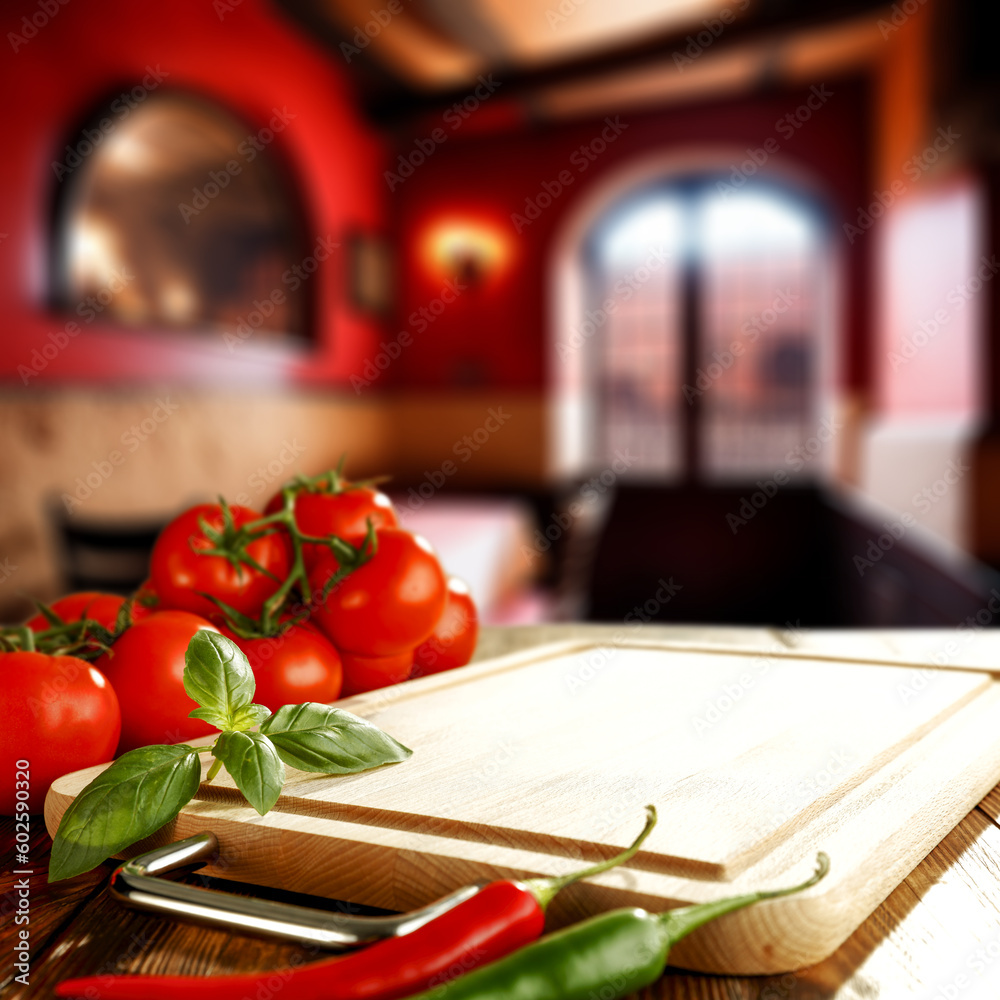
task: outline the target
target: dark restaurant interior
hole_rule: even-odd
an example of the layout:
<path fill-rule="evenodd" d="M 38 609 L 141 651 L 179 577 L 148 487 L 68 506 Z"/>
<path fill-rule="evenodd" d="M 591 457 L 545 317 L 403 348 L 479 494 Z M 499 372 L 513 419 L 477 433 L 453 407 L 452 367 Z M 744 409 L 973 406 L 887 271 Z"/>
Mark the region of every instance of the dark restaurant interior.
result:
<path fill-rule="evenodd" d="M 798 627 L 991 625 L 1000 574 L 1000 477 L 997 238 L 1000 147 L 998 72 L 982 3 L 748 0 L 545 0 L 178 0 L 166 5 L 90 0 L 6 4 L 0 76 L 9 120 L 0 167 L 0 450 L 0 620 L 14 623 L 69 588 L 129 592 L 142 582 L 156 532 L 184 507 L 220 497 L 259 510 L 290 476 L 343 466 L 354 480 L 385 475 L 403 525 L 430 538 L 450 571 L 468 580 L 485 624 L 579 620 L 747 623 Z"/>

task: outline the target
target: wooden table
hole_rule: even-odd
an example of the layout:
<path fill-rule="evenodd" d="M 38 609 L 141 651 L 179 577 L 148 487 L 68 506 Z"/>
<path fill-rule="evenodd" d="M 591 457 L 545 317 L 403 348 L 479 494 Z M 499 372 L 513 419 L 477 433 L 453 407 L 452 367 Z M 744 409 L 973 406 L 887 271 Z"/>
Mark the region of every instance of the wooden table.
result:
<path fill-rule="evenodd" d="M 720 1000 L 809 1000 L 820 998 L 963 1000 L 1000 997 L 1000 785 L 996 786 L 918 866 L 830 959 L 806 970 L 774 977 L 714 977 L 673 970 L 640 995 L 645 998 Z M 0 884 L 0 989 L 9 998 L 54 997 L 53 986 L 65 977 L 115 972 L 201 975 L 267 969 L 310 961 L 318 954 L 310 949 L 186 925 L 169 919 L 127 911 L 109 898 L 105 887 L 111 863 L 83 876 L 51 885 L 46 884 L 46 866 L 50 844 L 41 817 L 33 817 L 29 870 L 31 967 L 28 987 L 13 982 L 13 945 L 18 928 L 14 922 L 21 876 L 13 875 L 13 820 L 0 820 L 4 857 Z M 556 639 L 582 635 L 612 639 L 616 627 L 565 625 L 483 630 L 477 657 L 481 658 Z M 674 640 L 717 640 L 735 645 L 764 646 L 767 642 L 826 641 L 822 636 L 795 640 L 764 629 L 709 629 L 702 627 L 647 626 L 647 635 Z M 982 663 L 1000 664 L 989 649 L 962 650 Z M 904 650 L 924 640 L 897 635 L 896 648 Z"/>

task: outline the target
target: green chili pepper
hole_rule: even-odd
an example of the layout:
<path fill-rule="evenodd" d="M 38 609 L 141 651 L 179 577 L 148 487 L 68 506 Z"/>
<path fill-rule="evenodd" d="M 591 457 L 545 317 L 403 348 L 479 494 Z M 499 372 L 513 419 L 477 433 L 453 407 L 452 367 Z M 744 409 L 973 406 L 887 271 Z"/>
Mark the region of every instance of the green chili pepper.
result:
<path fill-rule="evenodd" d="M 615 1000 L 635 992 L 657 980 L 663 973 L 671 946 L 707 921 L 763 900 L 797 893 L 817 883 L 828 872 L 829 860 L 825 853 L 818 853 L 816 873 L 802 884 L 781 890 L 757 892 L 655 914 L 636 908 L 613 910 L 554 933 L 498 961 L 410 999 L 415 1000 L 595 1000 Z"/>

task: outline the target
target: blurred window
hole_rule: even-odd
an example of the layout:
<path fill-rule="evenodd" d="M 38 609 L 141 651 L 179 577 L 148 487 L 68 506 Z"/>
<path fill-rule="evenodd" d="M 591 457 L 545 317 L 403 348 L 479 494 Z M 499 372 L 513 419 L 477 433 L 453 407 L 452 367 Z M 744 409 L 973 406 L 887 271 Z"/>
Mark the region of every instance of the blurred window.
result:
<path fill-rule="evenodd" d="M 590 292 L 593 304 L 588 318 L 600 329 L 595 376 L 601 403 L 605 455 L 613 456 L 616 451 L 627 451 L 639 457 L 640 468 L 633 470 L 650 476 L 669 477 L 679 472 L 682 463 L 679 406 L 683 369 L 680 330 L 683 269 L 681 264 L 687 207 L 675 193 L 657 193 L 617 215 L 592 248 Z"/>
<path fill-rule="evenodd" d="M 826 231 L 820 214 L 812 204 L 773 184 L 746 184 L 738 190 L 709 176 L 656 184 L 622 200 L 596 224 L 585 247 L 591 315 L 600 329 L 591 361 L 601 416 L 604 456 L 609 462 L 618 450 L 628 449 L 637 458 L 629 473 L 648 478 L 699 477 L 710 481 L 739 480 L 786 468 L 785 456 L 816 431 L 819 348 L 818 296 Z"/>
<path fill-rule="evenodd" d="M 219 333 L 248 331 L 267 339 L 307 335 L 304 283 L 285 279 L 306 256 L 299 212 L 267 146 L 274 132 L 252 130 L 224 109 L 203 99 L 177 94 L 153 94 L 133 109 L 113 110 L 114 104 L 82 130 L 64 158 L 54 244 L 55 299 L 66 310 L 93 309 L 107 322 L 147 330 L 193 330 Z"/>

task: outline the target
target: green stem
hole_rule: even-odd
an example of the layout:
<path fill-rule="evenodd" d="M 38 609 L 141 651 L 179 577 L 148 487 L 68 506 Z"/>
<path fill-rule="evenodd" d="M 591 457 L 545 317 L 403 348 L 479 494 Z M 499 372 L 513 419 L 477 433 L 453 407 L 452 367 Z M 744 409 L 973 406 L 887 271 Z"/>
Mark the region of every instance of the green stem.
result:
<path fill-rule="evenodd" d="M 26 625 L 19 629 L 22 639 L 24 651 L 35 652 L 36 650 L 33 630 Z"/>
<path fill-rule="evenodd" d="M 829 857 L 821 851 L 817 855 L 817 866 L 813 875 L 801 884 L 780 890 L 762 891 L 728 898 L 708 903 L 693 905 L 664 912 L 657 917 L 671 944 L 675 943 L 702 925 L 723 915 L 760 901 L 794 894 L 802 891 L 818 883 L 829 871 Z"/>
<path fill-rule="evenodd" d="M 281 523 L 287 525 L 287 521 L 285 517 L 286 510 L 284 509 L 269 515 L 263 515 L 259 518 L 242 526 L 238 531 L 254 539 L 259 536 L 256 534 L 261 528 L 269 525 Z"/>
<path fill-rule="evenodd" d="M 206 776 L 205 781 L 210 782 L 217 776 L 222 766 L 222 760 L 217 758 L 213 762 Z"/>
<path fill-rule="evenodd" d="M 267 634 L 273 630 L 273 618 L 280 610 L 296 582 L 300 584 L 304 600 L 308 602 L 311 592 L 303 557 L 303 537 L 296 524 L 294 514 L 294 489 L 287 488 L 282 491 L 283 503 L 282 510 L 262 520 L 267 523 L 284 525 L 292 541 L 293 551 L 293 559 L 289 574 L 276 592 L 265 602 L 262 612 L 262 628 Z"/>
<path fill-rule="evenodd" d="M 617 855 L 605 861 L 597 863 L 579 871 L 561 876 L 528 880 L 524 883 L 535 896 L 543 910 L 555 895 L 563 888 L 582 879 L 601 873 L 624 863 L 633 857 L 651 832 L 657 821 L 657 814 L 654 805 L 646 805 L 647 816 L 646 823 L 642 831 L 630 847 Z"/>
<path fill-rule="evenodd" d="M 45 628 L 36 633 L 27 625 L 0 627 L 0 647 L 5 651 L 17 651 L 38 652 L 54 656 L 74 656 L 87 660 L 93 660 L 107 650 L 120 633 L 117 629 L 109 630 L 94 619 L 87 618 L 66 622 L 54 615 L 58 624 L 52 622 L 52 617 L 46 615 L 47 623 Z"/>
<path fill-rule="evenodd" d="M 322 599 L 326 597 L 332 587 L 374 555 L 377 544 L 370 518 L 368 534 L 361 548 L 356 550 L 335 536 L 322 537 L 307 535 L 299 530 L 294 515 L 295 497 L 298 490 L 327 479 L 334 493 L 342 488 L 342 462 L 338 469 L 311 480 L 301 477 L 282 489 L 283 508 L 275 513 L 258 518 L 238 528 L 234 528 L 224 499 L 220 497 L 220 504 L 225 512 L 226 524 L 220 533 L 202 522 L 202 531 L 213 544 L 211 549 L 194 549 L 200 555 L 224 557 L 231 562 L 252 565 L 249 555 L 243 551 L 246 545 L 284 526 L 292 544 L 292 559 L 289 572 L 278 588 L 263 604 L 260 616 L 252 628 L 245 618 L 242 623 L 233 620 L 226 607 L 220 605 L 229 627 L 243 637 L 267 637 L 280 634 L 277 618 L 294 588 L 298 585 L 305 607 L 311 607 L 314 597 L 303 557 L 303 545 L 310 544 L 325 546 L 337 557 L 339 568 L 324 589 Z"/>

